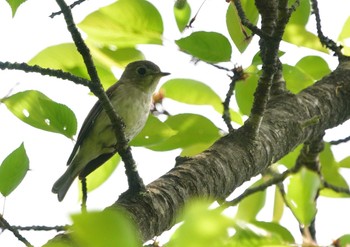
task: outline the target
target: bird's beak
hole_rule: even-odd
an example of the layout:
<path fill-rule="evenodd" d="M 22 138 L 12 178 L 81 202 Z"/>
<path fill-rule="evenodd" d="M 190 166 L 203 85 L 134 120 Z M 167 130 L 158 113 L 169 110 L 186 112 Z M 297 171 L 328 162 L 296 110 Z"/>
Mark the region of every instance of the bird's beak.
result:
<path fill-rule="evenodd" d="M 166 76 L 171 74 L 167 72 L 166 72 L 160 72 L 159 74 L 161 77 Z"/>

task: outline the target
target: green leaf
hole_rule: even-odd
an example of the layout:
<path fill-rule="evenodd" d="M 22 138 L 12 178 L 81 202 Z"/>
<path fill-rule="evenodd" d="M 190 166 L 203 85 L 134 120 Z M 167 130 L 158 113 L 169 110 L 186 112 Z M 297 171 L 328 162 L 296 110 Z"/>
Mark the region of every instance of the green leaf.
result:
<path fill-rule="evenodd" d="M 336 162 L 329 143 L 326 143 L 323 151 L 321 152 L 320 157 L 321 169 L 321 173 L 324 179 L 329 183 L 336 186 L 342 187 L 347 189 L 350 187 L 349 186 L 343 176 L 340 174 L 339 169 L 339 164 Z M 321 195 L 331 197 L 350 197 L 347 194 L 334 192 L 333 190 L 325 188 L 321 190 Z"/>
<path fill-rule="evenodd" d="M 23 179 L 29 169 L 29 160 L 27 156 L 25 148 L 23 143 L 4 159 L 0 167 L 0 193 L 5 197 L 9 195 L 12 191 L 16 189 Z"/>
<path fill-rule="evenodd" d="M 283 36 L 283 40 L 290 43 L 295 45 L 298 46 L 309 48 L 319 51 L 323 52 L 328 53 L 328 50 L 324 47 L 322 45 L 319 40 L 318 36 L 306 30 L 304 26 L 289 24 L 286 28 Z M 307 1 L 302 1 L 305 2 Z"/>
<path fill-rule="evenodd" d="M 248 72 L 249 76 L 248 78 L 243 81 L 238 81 L 240 82 L 236 83 L 235 92 L 236 99 L 240 112 L 245 115 L 250 115 L 250 111 L 253 104 L 253 102 L 254 96 L 253 96 L 256 89 L 259 78 L 257 71 L 253 71 L 257 68 L 255 66 L 251 66 L 247 71 L 252 71 L 252 73 Z"/>
<path fill-rule="evenodd" d="M 349 156 L 345 158 L 338 163 L 339 167 L 346 168 L 350 168 L 350 156 Z"/>
<path fill-rule="evenodd" d="M 151 147 L 154 145 L 161 143 L 171 137 L 175 135 L 177 132 L 172 129 L 166 124 L 160 121 L 159 119 L 152 115 L 149 115 L 148 119 L 143 129 L 130 143 L 131 146 L 136 146 Z"/>
<path fill-rule="evenodd" d="M 141 0 L 120 0 L 110 5 L 102 8 L 89 15 L 78 25 L 87 35 L 88 39 L 106 46 L 113 45 L 119 48 L 124 47 L 133 47 L 139 44 L 162 44 L 163 22 L 160 14 L 156 8 L 152 4 L 147 1 Z"/>
<path fill-rule="evenodd" d="M 305 26 L 308 22 L 311 11 L 310 1 L 300 1 L 300 3 L 296 10 L 296 11 L 293 12 L 289 21 L 287 25 L 291 24 L 296 25 Z M 289 4 L 291 4 L 290 2 Z"/>
<path fill-rule="evenodd" d="M 350 245 L 350 234 L 346 234 L 342 236 L 337 240 L 339 240 L 338 242 L 338 246 L 342 247 L 346 247 Z"/>
<path fill-rule="evenodd" d="M 288 236 L 288 231 L 282 227 L 280 227 L 274 223 L 258 222 L 254 222 L 254 224 L 245 224 L 241 222 L 238 226 L 238 224 L 234 227 L 236 232 L 229 241 L 229 245 L 226 246 L 235 247 L 258 247 L 262 246 L 266 247 L 270 246 L 277 247 L 286 247 L 290 246 L 284 238 L 289 239 L 292 237 Z"/>
<path fill-rule="evenodd" d="M 20 5 L 21 5 L 25 2 L 27 1 L 25 0 L 6 0 L 10 6 L 12 11 L 12 17 L 14 17 L 16 13 L 16 12 Z"/>
<path fill-rule="evenodd" d="M 60 69 L 64 71 L 69 72 L 77 76 L 89 79 L 89 76 L 87 72 L 86 67 L 80 55 L 77 51 L 75 45 L 71 43 L 66 43 L 49 47 L 43 50 L 30 60 L 28 64 L 34 65 L 38 65 L 55 69 Z M 94 59 L 95 65 L 102 83 L 106 89 L 117 81 L 111 69 L 113 67 L 125 67 L 130 62 L 137 60 L 144 59 L 144 55 L 139 50 L 132 48 L 111 49 L 106 47 L 96 46 L 92 43 L 88 43 L 92 55 Z"/>
<path fill-rule="evenodd" d="M 87 247 L 106 246 L 112 246 L 135 247 L 141 246 L 141 242 L 135 227 L 125 213 L 120 210 L 105 210 L 101 212 L 94 212 L 72 215 L 71 217 L 73 221 L 72 232 L 72 238 L 81 246 Z"/>
<path fill-rule="evenodd" d="M 203 116 L 194 114 L 178 114 L 180 115 L 170 116 L 164 123 L 174 130 L 178 132 L 177 133 L 159 144 L 149 147 L 151 150 L 160 151 L 164 151 L 171 150 L 179 148 L 187 148 L 191 146 L 200 144 L 204 144 L 202 151 L 210 146 L 220 137 L 218 128 L 208 119 Z"/>
<path fill-rule="evenodd" d="M 228 239 L 228 235 L 227 228 L 232 224 L 232 220 L 223 215 L 217 210 L 208 210 L 209 203 L 202 201 L 193 201 L 186 204 L 183 215 L 180 219 L 184 221 L 174 233 L 171 238 L 167 245 L 169 247 L 193 247 L 206 246 L 217 247 L 224 246 L 223 244 L 225 239 Z"/>
<path fill-rule="evenodd" d="M 14 115 L 24 122 L 34 127 L 48 131 L 62 134 L 71 139 L 77 130 L 77 121 L 73 112 L 66 106 L 53 101 L 45 95 L 38 91 L 32 90 L 21 92 L 5 98 L 1 100 Z"/>
<path fill-rule="evenodd" d="M 308 75 L 314 80 L 319 80 L 323 77 L 331 72 L 331 71 L 326 61 L 322 58 L 318 56 L 306 56 L 297 62 L 296 67 Z"/>
<path fill-rule="evenodd" d="M 338 40 L 341 41 L 346 41 L 344 40 L 350 37 L 350 15 L 347 20 L 345 22 L 343 26 L 342 30 L 339 35 Z"/>
<path fill-rule="evenodd" d="M 211 105 L 218 113 L 223 114 L 223 107 L 221 98 L 208 86 L 202 82 L 190 79 L 171 79 L 162 85 L 161 89 L 164 90 L 165 97 L 184 103 L 188 104 L 199 105 Z M 239 124 L 243 124 L 243 121 L 239 113 L 235 112 L 231 109 L 230 111 L 231 115 L 231 119 L 235 122 Z"/>
<path fill-rule="evenodd" d="M 319 177 L 316 173 L 309 170 L 305 168 L 301 168 L 298 173 L 292 175 L 290 178 L 286 195 L 286 199 L 291 210 L 298 220 L 300 224 L 307 226 L 311 223 L 315 216 L 317 211 L 316 204 L 316 196 L 320 188 L 321 182 Z"/>
<path fill-rule="evenodd" d="M 289 169 L 290 169 L 295 166 L 296 162 L 297 159 L 303 146 L 304 145 L 299 145 L 291 152 L 285 156 L 276 163 L 281 164 L 283 165 Z"/>
<path fill-rule="evenodd" d="M 274 195 L 275 193 L 274 199 L 273 216 L 273 222 L 279 222 L 281 219 L 283 215 L 284 209 L 284 203 L 283 196 L 282 196 L 280 191 L 278 187 L 276 186 L 275 185 L 275 190 Z"/>
<path fill-rule="evenodd" d="M 271 234 L 268 234 L 276 237 L 281 238 L 282 242 L 286 242 L 292 244 L 296 243 L 295 242 L 293 235 L 285 228 L 279 224 L 278 223 L 270 222 L 257 221 L 253 222 L 250 222 L 259 228 L 264 230 Z"/>
<path fill-rule="evenodd" d="M 251 39 L 252 32 L 241 24 L 241 20 L 232 1 L 228 7 L 226 15 L 226 25 L 231 38 L 238 50 L 242 53 L 244 52 L 250 43 Z M 241 3 L 243 9 L 244 9 L 246 16 L 252 24 L 256 25 L 258 20 L 259 15 L 253 1 L 242 0 Z"/>
<path fill-rule="evenodd" d="M 116 153 L 114 156 L 107 161 L 101 166 L 93 172 L 88 175 L 87 180 L 87 186 L 88 192 L 90 192 L 94 190 L 103 184 L 111 175 L 120 163 L 120 156 Z M 79 189 L 79 198 L 82 198 L 81 189 Z M 81 188 L 81 183 L 79 183 L 79 188 Z"/>
<path fill-rule="evenodd" d="M 283 64 L 283 75 L 286 82 L 287 89 L 294 93 L 298 93 L 302 90 L 306 88 L 314 83 L 314 81 L 312 77 L 305 73 L 297 67 L 296 66 L 292 66 L 285 64 Z"/>
<path fill-rule="evenodd" d="M 237 212 L 235 218 L 241 220 L 248 222 L 253 221 L 255 220 L 257 215 L 263 207 L 265 204 L 266 194 L 266 190 L 265 190 L 258 192 L 245 198 L 239 203 Z M 250 189 L 260 185 L 264 183 L 264 179 L 262 178 L 249 187 Z"/>
<path fill-rule="evenodd" d="M 197 32 L 193 32 L 190 36 L 175 41 L 181 50 L 201 60 L 211 63 L 215 63 L 229 61 L 231 57 L 232 49 L 230 44 L 226 37 L 219 33 L 215 32 L 208 32 L 201 31 Z"/>
<path fill-rule="evenodd" d="M 189 22 L 191 15 L 191 10 L 190 6 L 186 0 L 184 1 L 176 1 L 174 5 L 174 14 L 177 26 L 180 32 L 183 32 Z M 184 2 L 184 4 L 180 5 L 179 2 Z"/>

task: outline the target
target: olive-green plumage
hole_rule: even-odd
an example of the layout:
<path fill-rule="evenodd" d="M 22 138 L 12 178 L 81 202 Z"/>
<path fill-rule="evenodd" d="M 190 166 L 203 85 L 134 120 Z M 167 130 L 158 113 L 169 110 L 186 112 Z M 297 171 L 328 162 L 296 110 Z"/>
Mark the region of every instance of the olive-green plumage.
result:
<path fill-rule="evenodd" d="M 115 147 L 117 142 L 114 131 L 109 118 L 98 101 L 93 107 L 86 118 L 78 135 L 77 141 L 67 162 L 68 167 L 66 171 L 53 185 L 52 192 L 58 194 L 58 200 L 62 201 L 75 178 L 79 176 L 81 178 L 85 177 L 101 165 L 116 153 Z M 106 93 L 119 116 L 122 118 L 125 124 L 125 135 L 127 140 L 132 140 L 143 128 L 149 114 L 152 96 L 161 77 L 169 74 L 160 71 L 159 67 L 150 61 L 142 60 L 128 64 L 119 81 L 108 89 Z"/>

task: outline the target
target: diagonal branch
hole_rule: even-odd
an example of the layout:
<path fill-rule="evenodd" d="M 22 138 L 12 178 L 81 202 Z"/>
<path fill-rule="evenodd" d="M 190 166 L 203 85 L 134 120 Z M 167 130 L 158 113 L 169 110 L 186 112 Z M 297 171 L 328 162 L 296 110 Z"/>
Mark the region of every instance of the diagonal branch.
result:
<path fill-rule="evenodd" d="M 201 197 L 221 200 L 225 198 L 244 182 L 263 171 L 272 164 L 290 152 L 299 145 L 310 139 L 311 136 L 321 136 L 326 129 L 337 126 L 350 118 L 350 65 L 345 62 L 340 64 L 335 71 L 315 84 L 296 95 L 284 93 L 272 98 L 269 102 L 258 134 L 254 140 L 247 139 L 247 130 L 242 128 L 221 138 L 208 149 L 202 153 L 178 163 L 177 166 L 161 177 L 147 186 L 148 193 L 131 197 L 120 197 L 109 209 L 124 207 L 130 213 L 130 217 L 135 221 L 139 228 L 142 237 L 145 241 L 160 234 L 174 224 L 176 216 L 187 201 L 192 198 Z M 304 122 L 316 117 L 318 121 L 305 126 Z"/>

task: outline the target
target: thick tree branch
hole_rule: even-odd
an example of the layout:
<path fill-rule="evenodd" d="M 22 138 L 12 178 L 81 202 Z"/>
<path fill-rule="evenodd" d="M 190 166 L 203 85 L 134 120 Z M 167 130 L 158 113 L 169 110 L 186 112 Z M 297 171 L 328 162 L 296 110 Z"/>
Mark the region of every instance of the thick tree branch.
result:
<path fill-rule="evenodd" d="M 147 186 L 148 193 L 131 197 L 126 195 L 120 197 L 109 209 L 122 207 L 126 209 L 138 226 L 144 240 L 150 239 L 168 229 L 174 224 L 176 216 L 183 206 L 185 202 L 192 198 L 201 197 L 216 199 L 224 199 L 245 181 L 262 172 L 273 163 L 277 161 L 298 146 L 313 137 L 322 135 L 325 130 L 337 126 L 350 118 L 350 63 L 345 61 L 340 64 L 336 70 L 315 84 L 296 95 L 285 93 L 271 98 L 266 109 L 259 133 L 253 141 L 247 138 L 247 130 L 243 127 L 223 137 L 207 150 L 202 153 L 178 163 L 177 166 L 161 177 Z M 317 117 L 319 121 L 304 127 L 304 122 Z"/>

